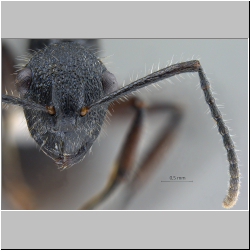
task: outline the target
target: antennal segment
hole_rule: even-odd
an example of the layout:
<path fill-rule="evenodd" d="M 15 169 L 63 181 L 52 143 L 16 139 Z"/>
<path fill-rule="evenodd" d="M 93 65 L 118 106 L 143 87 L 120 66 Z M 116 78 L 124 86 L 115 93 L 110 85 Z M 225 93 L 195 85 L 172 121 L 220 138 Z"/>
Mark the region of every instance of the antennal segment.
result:
<path fill-rule="evenodd" d="M 17 97 L 5 95 L 2 95 L 2 102 L 14 105 L 22 106 L 21 107 L 34 110 L 47 112 L 47 111 L 46 107 L 36 103 L 32 102 L 28 100 L 22 99 Z"/>

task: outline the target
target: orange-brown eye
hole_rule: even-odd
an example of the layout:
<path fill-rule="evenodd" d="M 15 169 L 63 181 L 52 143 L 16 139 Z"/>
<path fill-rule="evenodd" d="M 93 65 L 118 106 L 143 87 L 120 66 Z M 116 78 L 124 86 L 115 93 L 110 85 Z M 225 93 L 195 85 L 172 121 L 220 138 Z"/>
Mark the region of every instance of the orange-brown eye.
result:
<path fill-rule="evenodd" d="M 50 115 L 54 115 L 55 113 L 55 108 L 52 106 L 46 106 L 46 108 L 47 110 Z"/>
<path fill-rule="evenodd" d="M 86 115 L 87 111 L 87 107 L 83 106 L 81 109 L 80 114 L 82 116 Z"/>

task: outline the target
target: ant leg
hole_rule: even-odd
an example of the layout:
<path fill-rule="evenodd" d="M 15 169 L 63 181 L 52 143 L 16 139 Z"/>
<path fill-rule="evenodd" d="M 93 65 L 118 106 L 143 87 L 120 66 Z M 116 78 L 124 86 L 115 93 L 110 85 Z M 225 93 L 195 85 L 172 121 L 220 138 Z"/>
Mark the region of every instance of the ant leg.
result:
<path fill-rule="evenodd" d="M 9 201 L 10 200 L 14 208 L 19 209 L 27 210 L 34 209 L 34 195 L 32 191 L 26 182 L 24 178 L 21 166 L 18 147 L 10 144 L 8 139 L 9 135 L 10 121 L 10 113 L 3 109 L 2 112 L 2 125 L 3 131 L 6 131 L 6 133 L 2 133 L 2 145 L 4 149 L 4 154 L 2 158 L 2 183 L 3 191 Z M 2 52 L 3 57 L 2 72 L 2 91 L 4 92 L 5 90 L 9 92 L 14 88 L 14 78 L 13 74 L 14 70 L 13 65 L 14 63 L 10 54 L 8 50 L 3 45 Z M 15 109 L 9 108 L 13 111 Z"/>
<path fill-rule="evenodd" d="M 155 172 L 156 168 L 158 168 L 160 160 L 166 154 L 174 139 L 180 123 L 183 116 L 183 112 L 181 108 L 176 105 L 168 104 L 164 104 L 160 105 L 156 105 L 147 108 L 148 113 L 162 112 L 166 113 L 166 111 L 170 112 L 171 116 L 165 123 L 165 125 L 162 130 L 158 134 L 158 136 L 151 148 L 145 153 L 145 157 L 141 162 L 127 187 L 126 193 L 124 197 L 122 207 L 126 207 L 131 199 L 142 187 L 152 176 Z"/>
<path fill-rule="evenodd" d="M 142 130 L 143 120 L 144 114 L 146 110 L 145 104 L 137 99 L 132 99 L 127 103 L 132 105 L 136 108 L 137 112 L 135 119 L 131 127 L 126 140 L 124 144 L 117 162 L 114 166 L 106 185 L 100 193 L 92 197 L 88 202 L 83 205 L 80 209 L 86 209 L 86 210 L 95 208 L 99 204 L 108 197 L 111 193 L 115 191 L 118 186 L 122 183 L 126 182 L 130 185 L 130 178 L 134 162 L 135 155 L 138 144 L 141 134 Z M 179 109 L 172 105 L 166 105 L 160 105 L 148 108 L 150 112 L 151 111 L 164 111 L 169 110 L 173 112 L 170 124 L 164 128 L 164 133 L 157 142 L 154 146 L 149 156 L 150 160 L 150 164 L 149 164 L 142 169 L 143 175 L 149 175 L 153 169 L 151 165 L 156 163 L 160 158 L 167 148 L 171 143 L 173 138 L 174 132 L 178 126 L 181 117 L 181 113 Z M 139 175 L 142 177 L 142 174 Z"/>
<path fill-rule="evenodd" d="M 33 192 L 29 186 L 25 181 L 20 163 L 18 148 L 16 146 L 12 146 L 7 142 L 3 138 L 2 144 L 5 149 L 5 155 L 2 161 L 2 185 L 7 198 L 10 200 L 14 208 L 24 210 L 31 210 L 35 209 L 35 196 Z"/>
<path fill-rule="evenodd" d="M 79 209 L 83 210 L 87 210 L 92 209 L 102 202 L 105 199 L 122 183 L 127 180 L 129 174 L 133 166 L 134 158 L 139 140 L 142 131 L 142 127 L 145 110 L 143 102 L 142 102 L 137 99 L 132 99 L 127 104 L 132 104 L 136 111 L 136 115 L 132 125 L 130 129 L 126 140 L 123 146 L 117 161 L 115 163 L 108 180 L 106 185 L 101 192 L 94 196 L 86 203 Z"/>
<path fill-rule="evenodd" d="M 158 133 L 158 137 L 154 144 L 146 153 L 144 158 L 138 168 L 135 175 L 134 175 L 130 185 L 133 189 L 137 189 L 147 182 L 151 175 L 154 171 L 162 157 L 167 151 L 169 147 L 172 143 L 179 125 L 182 118 L 182 109 L 175 105 L 167 104 L 157 105 L 148 108 L 148 113 L 155 112 L 160 112 L 158 111 L 164 112 L 169 111 L 171 115 L 170 121 L 168 120 L 165 125 L 162 131 Z"/>

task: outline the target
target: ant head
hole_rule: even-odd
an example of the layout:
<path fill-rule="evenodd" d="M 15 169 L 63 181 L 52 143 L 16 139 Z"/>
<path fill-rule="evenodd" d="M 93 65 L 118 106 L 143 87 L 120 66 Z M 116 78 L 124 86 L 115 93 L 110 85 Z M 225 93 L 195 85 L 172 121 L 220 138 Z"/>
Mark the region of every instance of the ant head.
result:
<path fill-rule="evenodd" d="M 25 115 L 30 134 L 45 153 L 55 160 L 58 165 L 64 168 L 72 165 L 82 160 L 98 136 L 106 114 L 108 104 L 100 105 L 88 111 L 88 107 L 101 98 L 117 89 L 117 83 L 115 77 L 110 73 L 99 59 L 92 53 L 77 43 L 66 42 L 62 43 L 53 44 L 37 52 L 29 61 L 25 68 L 18 73 L 16 79 L 16 87 L 20 94 L 21 98 L 46 107 L 47 112 L 43 111 L 39 111 L 31 108 L 24 108 Z"/>

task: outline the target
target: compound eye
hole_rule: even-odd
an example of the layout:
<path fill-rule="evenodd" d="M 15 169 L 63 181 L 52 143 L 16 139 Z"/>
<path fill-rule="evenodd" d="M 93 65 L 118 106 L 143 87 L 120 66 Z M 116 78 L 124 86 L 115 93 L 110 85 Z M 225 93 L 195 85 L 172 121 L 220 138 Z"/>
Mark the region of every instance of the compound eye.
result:
<path fill-rule="evenodd" d="M 118 89 L 118 84 L 116 79 L 114 75 L 108 71 L 107 70 L 103 73 L 102 78 L 102 83 L 104 91 L 106 95 L 113 92 Z"/>
<path fill-rule="evenodd" d="M 54 106 L 46 106 L 47 111 L 50 115 L 54 115 L 55 114 L 55 110 Z"/>
<path fill-rule="evenodd" d="M 88 110 L 86 106 L 83 106 L 80 111 L 80 115 L 82 116 L 86 115 L 87 111 Z"/>
<path fill-rule="evenodd" d="M 17 90 L 20 94 L 22 96 L 26 95 L 25 94 L 29 88 L 32 78 L 32 73 L 30 69 L 29 68 L 25 68 L 20 71 L 19 71 L 17 75 L 16 74 L 15 85 Z"/>

